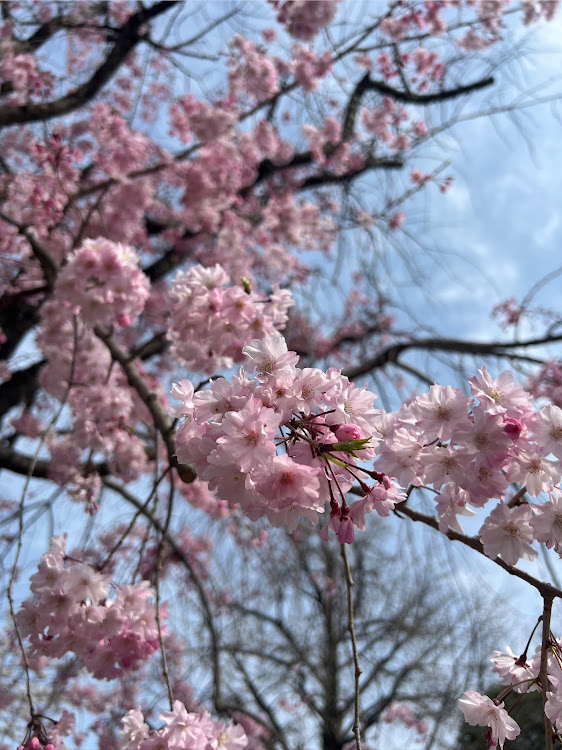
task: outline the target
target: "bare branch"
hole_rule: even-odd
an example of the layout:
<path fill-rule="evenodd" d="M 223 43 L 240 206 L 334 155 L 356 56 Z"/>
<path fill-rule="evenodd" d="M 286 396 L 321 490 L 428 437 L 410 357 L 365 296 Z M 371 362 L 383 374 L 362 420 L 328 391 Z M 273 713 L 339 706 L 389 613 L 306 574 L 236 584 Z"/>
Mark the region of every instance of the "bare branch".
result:
<path fill-rule="evenodd" d="M 96 334 L 106 345 L 114 361 L 120 364 L 127 378 L 129 385 L 136 391 L 151 413 L 154 423 L 166 446 L 170 465 L 177 469 L 183 482 L 189 483 L 194 480 L 196 475 L 194 470 L 188 466 L 178 464 L 175 452 L 174 424 L 159 401 L 158 395 L 148 384 L 139 371 L 134 361 L 119 345 L 113 333 L 98 326 L 93 330 Z"/>
<path fill-rule="evenodd" d="M 414 339 L 408 342 L 393 344 L 380 351 L 376 356 L 345 372 L 346 377 L 353 379 L 385 366 L 386 364 L 397 363 L 401 353 L 409 350 L 444 351 L 480 355 L 489 355 L 501 357 L 508 356 L 515 359 L 529 361 L 529 357 L 517 353 L 517 349 L 533 347 L 562 341 L 562 335 L 555 335 L 517 341 L 503 342 L 476 342 L 459 339 L 439 338 Z M 532 358 L 533 363 L 538 361 Z"/>
<path fill-rule="evenodd" d="M 370 74 L 366 74 L 364 78 L 364 90 L 373 90 L 385 96 L 388 96 L 397 101 L 408 103 L 423 105 L 442 102 L 472 93 L 475 91 L 494 85 L 495 81 L 492 76 L 487 77 L 469 84 L 463 85 L 429 94 L 416 94 L 410 91 L 396 89 L 390 86 L 383 81 L 374 81 L 370 78 Z"/>

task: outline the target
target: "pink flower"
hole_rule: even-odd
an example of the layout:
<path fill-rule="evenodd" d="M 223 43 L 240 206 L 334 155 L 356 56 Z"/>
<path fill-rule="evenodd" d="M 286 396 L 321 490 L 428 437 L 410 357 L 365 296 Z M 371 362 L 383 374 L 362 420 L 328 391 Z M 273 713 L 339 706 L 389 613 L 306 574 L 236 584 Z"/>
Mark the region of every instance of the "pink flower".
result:
<path fill-rule="evenodd" d="M 244 354 L 249 358 L 250 362 L 247 366 L 249 372 L 256 371 L 263 376 L 268 376 L 281 369 L 293 375 L 295 366 L 298 361 L 297 355 L 293 352 L 288 351 L 287 345 L 284 339 L 280 336 L 274 336 L 261 339 L 252 339 L 249 344 L 243 348 Z"/>
<path fill-rule="evenodd" d="M 513 374 L 508 371 L 503 371 L 494 381 L 484 366 L 479 372 L 480 378 L 474 377 L 469 379 L 473 395 L 477 398 L 490 414 L 506 413 L 507 416 L 518 416 L 522 411 L 526 411 L 529 407 L 529 397 L 522 387 L 515 382 Z"/>
<path fill-rule="evenodd" d="M 457 515 L 468 516 L 472 516 L 476 514 L 465 505 L 469 500 L 469 492 L 458 487 L 454 483 L 450 482 L 445 484 L 440 493 L 436 498 L 437 506 L 437 510 L 439 517 L 439 530 L 443 533 L 447 533 L 449 528 L 459 533 L 464 533 L 457 519 Z"/>
<path fill-rule="evenodd" d="M 559 459 L 562 459 L 562 410 L 557 406 L 551 404 L 546 406 L 539 412 L 537 421 L 533 430 L 535 439 L 537 443 L 544 452 L 545 456 L 551 453 Z"/>
<path fill-rule="evenodd" d="M 415 413 L 418 418 L 417 424 L 432 440 L 436 437 L 442 440 L 450 438 L 453 431 L 456 427 L 467 424 L 467 407 L 469 403 L 469 399 L 465 397 L 459 389 L 454 389 L 449 386 L 441 386 L 436 384 L 430 387 L 430 393 L 424 394 L 417 398 L 415 404 Z"/>
<path fill-rule="evenodd" d="M 487 736 L 488 748 L 496 748 L 498 741 L 502 749 L 505 739 L 513 740 L 520 734 L 520 728 L 503 707 L 503 702 L 498 705 L 487 696 L 483 696 L 476 691 L 465 691 L 466 698 L 460 699 L 461 706 L 466 722 L 471 725 L 486 726 L 490 728 Z"/>
<path fill-rule="evenodd" d="M 507 563 L 514 566 L 520 558 L 531 560 L 537 558 L 537 551 L 532 547 L 533 537 L 533 530 L 530 524 L 532 512 L 531 508 L 527 505 L 511 509 L 501 501 L 490 514 L 478 532 L 484 547 L 484 553 L 489 557 L 494 558 L 499 555 Z"/>
<path fill-rule="evenodd" d="M 554 548 L 560 554 L 562 554 L 562 494 L 560 490 L 556 489 L 550 495 L 551 499 L 546 503 L 532 506 L 533 516 L 530 521 L 534 534 L 535 540 L 545 543 L 548 548 Z"/>

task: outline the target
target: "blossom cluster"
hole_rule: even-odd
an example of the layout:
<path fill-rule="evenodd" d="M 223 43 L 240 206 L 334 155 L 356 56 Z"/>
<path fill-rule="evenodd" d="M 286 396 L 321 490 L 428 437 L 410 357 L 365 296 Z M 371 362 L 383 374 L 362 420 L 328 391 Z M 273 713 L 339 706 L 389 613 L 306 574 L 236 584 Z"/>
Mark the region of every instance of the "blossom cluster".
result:
<path fill-rule="evenodd" d="M 498 743 L 503 750 L 505 739 L 514 740 L 520 733 L 520 729 L 517 723 L 510 716 L 504 707 L 504 703 L 494 701 L 487 696 L 482 695 L 475 691 L 465 691 L 465 697 L 460 701 L 465 720 L 469 725 L 484 726 L 489 727 L 486 738 L 488 748 L 496 748 Z"/>
<path fill-rule="evenodd" d="M 59 400 L 66 399 L 75 421 L 73 436 L 58 436 L 53 433 L 48 436 L 47 445 L 51 454 L 51 478 L 61 485 L 71 486 L 76 499 L 85 498 L 87 508 L 95 509 L 95 490 L 98 480 L 95 475 L 83 476 L 81 467 L 82 451 L 103 452 L 115 474 L 126 481 L 130 481 L 147 468 L 147 460 L 144 444 L 133 431 L 138 421 L 147 418 L 146 408 L 134 391 L 130 389 L 123 371 L 113 367 L 111 357 L 107 349 L 90 328 L 73 319 L 72 312 L 55 298 L 45 303 L 41 310 L 41 328 L 35 342 L 47 360 L 39 376 L 41 386 L 50 394 Z"/>
<path fill-rule="evenodd" d="M 546 398 L 555 405 L 562 408 L 562 362 L 558 361 L 550 361 L 542 365 L 536 374 L 527 382 L 526 387 L 534 398 Z"/>
<path fill-rule="evenodd" d="M 50 720 L 46 727 L 43 720 L 45 717 L 35 715 L 29 723 L 26 735 L 22 744 L 18 746 L 17 750 L 61 750 L 64 746 L 63 738 L 74 731 L 76 723 L 75 715 L 63 709 L 61 717 L 56 721 Z"/>
<path fill-rule="evenodd" d="M 495 651 L 492 660 L 494 666 L 492 671 L 500 676 L 502 684 L 508 686 L 495 700 L 474 691 L 468 691 L 460 702 L 467 724 L 489 727 L 487 735 L 488 747 L 495 748 L 499 742 L 502 749 L 505 739 L 514 739 L 520 734 L 520 728 L 505 709 L 503 700 L 512 692 L 522 694 L 540 689 L 541 646 L 537 647 L 533 658 L 528 662 L 526 651 L 518 657 L 508 645 L 506 652 Z M 551 722 L 556 733 L 562 734 L 562 641 L 549 640 L 547 663 L 548 689 L 546 693 L 545 713 Z"/>
<path fill-rule="evenodd" d="M 12 94 L 5 103 L 12 106 L 16 106 L 24 104 L 33 97 L 50 91 L 53 81 L 53 76 L 48 72 L 38 70 L 37 61 L 31 54 L 14 54 L 9 48 L 4 51 L 0 63 L 0 83 L 5 84 L 8 91 L 12 90 Z"/>
<path fill-rule="evenodd" d="M 101 238 L 85 240 L 67 265 L 62 270 L 57 280 L 55 295 L 73 308 L 85 323 L 91 326 L 116 324 L 127 327 L 142 311 L 149 294 L 149 280 L 138 266 L 138 255 L 133 248 Z"/>
<path fill-rule="evenodd" d="M 306 0 L 269 0 L 278 10 L 277 18 L 278 22 L 284 25 L 287 31 L 292 37 L 304 41 L 312 41 L 318 33 L 332 22 L 337 10 L 337 3 L 341 0 L 317 0 L 313 3 Z"/>
<path fill-rule="evenodd" d="M 150 600 L 153 594 L 147 580 L 137 584 L 116 587 L 116 596 L 112 599 L 108 598 L 112 584 L 109 576 L 65 555 L 65 537 L 52 537 L 49 550 L 41 558 L 37 571 L 31 578 L 32 599 L 25 600 L 15 617 L 22 637 L 29 639 L 31 656 L 58 658 L 69 652 L 73 653 L 96 679 L 113 679 L 128 670 L 136 669 L 156 651 L 159 644 L 155 609 Z"/>
<path fill-rule="evenodd" d="M 283 328 L 287 320 L 287 311 L 293 303 L 291 291 L 276 288 L 268 298 L 251 290 L 249 281 L 242 279 L 240 285 L 227 286 L 230 282 L 229 276 L 219 264 L 209 268 L 198 265 L 177 274 L 170 292 L 170 313 L 167 335 L 172 344 L 171 350 L 174 357 L 189 369 L 210 374 L 243 360 L 242 347 L 257 336 L 269 336 Z"/>
<path fill-rule="evenodd" d="M 412 710 L 407 704 L 396 701 L 392 701 L 381 715 L 381 721 L 388 723 L 392 723 L 399 722 L 409 729 L 414 729 L 419 736 L 422 737 L 427 734 L 428 728 L 427 724 L 423 721 L 421 721 L 414 716 Z"/>
<path fill-rule="evenodd" d="M 220 498 L 239 505 L 253 521 L 265 515 L 274 526 L 286 525 L 292 532 L 303 516 L 316 525 L 329 500 L 331 518 L 322 531 L 325 536 L 332 527 L 341 543 L 354 541 L 354 527 L 365 529 L 365 514 L 374 511 L 385 517 L 402 498 L 395 484 L 384 474 L 369 471 L 360 465 L 361 461 L 370 460 L 380 439 L 379 424 L 381 412 L 373 407 L 375 396 L 364 388 L 358 388 L 336 369 L 329 369 L 326 373 L 314 368 L 297 368 L 298 356 L 289 350 L 281 335 L 252 340 L 243 350 L 248 363 L 230 381 L 219 379 L 212 382 L 210 389 L 194 393 L 193 385 L 187 380 L 175 385 L 172 394 L 183 403 L 176 408 L 176 415 L 186 417 L 175 439 L 179 462 L 193 464 L 199 475 Z M 344 496 L 357 478 L 364 494 L 349 507 Z M 359 474 L 373 480 L 373 484 L 364 483 Z"/>
<path fill-rule="evenodd" d="M 277 60 L 269 56 L 263 48 L 237 34 L 233 38 L 231 47 L 233 54 L 229 62 L 229 88 L 233 95 L 247 97 L 258 102 L 264 101 L 279 91 L 279 69 Z"/>
<path fill-rule="evenodd" d="M 494 666 L 492 671 L 500 675 L 502 684 L 510 686 L 517 693 L 524 693 L 539 689 L 539 675 L 541 664 L 541 648 L 537 647 L 533 659 L 528 663 L 526 653 L 517 657 L 508 646 L 505 653 L 496 650 L 492 659 Z M 549 685 L 546 695 L 545 712 L 557 732 L 562 734 L 562 640 L 555 640 L 551 639 L 548 646 L 547 671 Z"/>
<path fill-rule="evenodd" d="M 122 725 L 119 750 L 211 750 L 243 750 L 247 745 L 247 738 L 243 728 L 238 724 L 228 723 L 214 720 L 206 710 L 201 713 L 190 713 L 181 701 L 175 699 L 172 709 L 161 713 L 160 718 L 165 722 L 165 726 L 158 730 L 151 730 L 144 720 L 144 716 L 140 708 L 131 710 L 122 718 Z"/>
<path fill-rule="evenodd" d="M 506 563 L 514 564 L 521 558 L 531 560 L 538 555 L 532 544 L 538 540 L 562 555 L 562 494 L 557 487 L 561 475 L 560 460 L 562 456 L 562 408 L 549 404 L 536 413 L 531 404 L 531 397 L 515 381 L 511 373 L 505 371 L 494 380 L 484 366 L 469 382 L 473 397 L 465 396 L 461 390 L 435 384 L 428 393 L 417 396 L 398 412 L 386 415 L 383 429 L 384 435 L 377 457 L 378 464 L 385 473 L 395 477 L 402 486 L 431 486 L 436 492 L 436 507 L 440 520 L 440 529 L 445 532 L 449 529 L 462 532 L 457 515 L 475 515 L 469 506 L 481 508 L 493 498 L 501 500 L 484 522 L 479 532 L 485 554 L 493 558 L 499 554 Z M 550 494 L 547 502 L 510 504 L 508 494 L 512 483 L 520 484 L 527 496 L 536 498 L 543 493 Z"/>

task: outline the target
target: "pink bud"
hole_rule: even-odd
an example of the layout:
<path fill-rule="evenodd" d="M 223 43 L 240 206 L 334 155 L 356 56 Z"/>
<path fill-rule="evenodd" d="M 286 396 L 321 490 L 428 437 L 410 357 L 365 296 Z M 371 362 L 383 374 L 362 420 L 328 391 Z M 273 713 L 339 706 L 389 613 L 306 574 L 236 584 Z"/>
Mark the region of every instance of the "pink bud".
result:
<path fill-rule="evenodd" d="M 337 532 L 337 536 L 338 540 L 341 544 L 348 544 L 353 542 L 355 538 L 353 524 L 352 520 L 348 517 L 343 517 Z"/>
<path fill-rule="evenodd" d="M 518 439 L 523 429 L 521 421 L 515 418 L 505 418 L 504 423 L 504 432 L 511 437 L 514 441 Z"/>
<path fill-rule="evenodd" d="M 118 324 L 123 327 L 129 327 L 131 323 L 131 319 L 129 315 L 127 314 L 122 314 L 118 315 L 117 320 Z"/>
<path fill-rule="evenodd" d="M 342 424 L 338 426 L 335 434 L 338 441 L 345 441 L 361 439 L 362 435 L 361 431 L 358 426 L 351 424 Z"/>

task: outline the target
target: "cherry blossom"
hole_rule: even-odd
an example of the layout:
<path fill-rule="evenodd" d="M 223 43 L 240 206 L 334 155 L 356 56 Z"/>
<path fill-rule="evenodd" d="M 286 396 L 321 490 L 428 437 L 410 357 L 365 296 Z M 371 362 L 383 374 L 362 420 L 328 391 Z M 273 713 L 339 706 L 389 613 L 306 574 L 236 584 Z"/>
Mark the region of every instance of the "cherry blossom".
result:
<path fill-rule="evenodd" d="M 514 565 L 520 558 L 531 560 L 537 558 L 537 551 L 531 546 L 533 539 L 533 531 L 530 524 L 532 513 L 530 507 L 526 506 L 510 509 L 505 503 L 500 502 L 485 521 L 479 532 L 484 548 L 485 554 L 492 558 L 500 555 L 505 562 Z"/>
<path fill-rule="evenodd" d="M 20 501 L 11 497 L 11 480 L 0 503 L 8 564 L 9 626 L 5 634 L 8 688 L 0 693 L 0 707 L 22 722 L 17 740 L 25 750 L 59 750 L 70 733 L 74 746 L 87 746 L 93 734 L 107 750 L 260 750 L 282 740 L 269 720 L 288 700 L 249 717 L 236 705 L 230 712 L 240 724 L 212 719 L 209 709 L 221 709 L 221 618 L 233 604 L 233 591 L 218 588 L 212 574 L 220 537 L 225 562 L 244 579 L 240 594 L 254 607 L 252 555 L 275 536 L 268 526 L 286 526 L 296 547 L 309 537 L 324 555 L 337 543 L 351 546 L 376 513 L 387 536 L 408 515 L 485 554 L 519 577 L 518 560 L 534 560 L 541 545 L 561 556 L 562 369 L 556 358 L 540 365 L 521 359 L 530 374 L 524 388 L 509 371 L 493 375 L 484 364 L 463 388 L 435 382 L 426 393 L 405 393 L 417 372 L 397 356 L 418 342 L 402 325 L 402 310 L 382 273 L 386 261 L 370 265 L 361 238 L 383 258 L 390 246 L 413 231 L 409 199 L 424 190 L 445 202 L 453 176 L 425 171 L 423 145 L 443 127 L 431 108 L 492 84 L 470 76 L 504 57 L 509 14 L 525 25 L 554 18 L 557 2 L 524 0 L 517 9 L 502 1 L 393 3 L 367 9 L 366 25 L 355 24 L 353 7 L 335 0 L 271 0 L 260 7 L 259 21 L 231 16 L 238 33 L 227 40 L 229 13 L 220 21 L 214 8 L 188 10 L 196 26 L 208 14 L 206 31 L 176 44 L 185 26 L 180 3 L 7 3 L 0 22 L 0 215 L 2 391 L 6 420 L 1 444 L 2 470 L 21 478 Z M 535 657 L 496 652 L 492 663 L 507 688 L 495 701 L 470 691 L 461 703 L 468 722 L 488 727 L 490 748 L 519 733 L 503 706 L 503 694 L 543 688 L 546 715 L 562 733 L 561 644 L 546 629 Z M 378 408 L 370 386 L 343 373 L 396 375 L 399 365 L 407 371 L 397 387 L 408 400 L 393 413 Z M 188 649 L 168 629 L 168 606 L 161 596 L 182 586 L 198 603 L 187 615 Z M 42 557 L 37 521 L 76 534 L 70 501 L 86 511 L 83 549 L 67 553 L 65 535 L 54 536 Z M 184 677 L 196 663 L 181 662 L 186 651 L 204 666 L 210 643 L 214 684 L 200 690 L 215 701 L 202 706 Z M 382 716 L 424 735 L 427 727 L 406 704 L 391 703 Z M 509 327 L 525 323 L 529 305 L 510 298 L 495 309 Z M 321 605 L 341 593 L 337 572 L 317 593 Z M 299 710 L 314 701 L 293 669 L 286 684 L 299 686 Z M 471 538 L 460 525 L 479 509 L 479 535 Z M 348 229 L 360 240 L 348 259 L 340 239 Z M 50 711 L 58 703 L 74 706 L 84 726 L 76 730 L 74 714 Z M 37 566 L 29 578 L 30 594 L 21 596 L 27 565 Z M 559 321 L 542 309 L 552 339 Z M 386 173 L 403 169 L 403 180 L 387 181 Z M 246 670 L 245 653 L 228 655 Z M 519 339 L 503 353 L 520 356 Z M 166 692 L 170 709 L 157 716 Z M 366 191 L 365 176 L 381 187 Z M 312 564 L 310 582 L 322 580 Z"/>
<path fill-rule="evenodd" d="M 498 742 L 502 750 L 506 739 L 514 740 L 519 734 L 520 729 L 516 722 L 512 719 L 504 708 L 504 703 L 496 704 L 488 696 L 484 696 L 474 691 L 465 691 L 466 698 L 460 699 L 461 708 L 468 724 L 480 726 L 489 726 L 488 739 L 488 748 L 497 748 Z"/>

